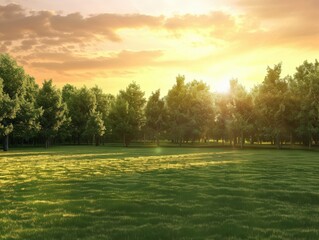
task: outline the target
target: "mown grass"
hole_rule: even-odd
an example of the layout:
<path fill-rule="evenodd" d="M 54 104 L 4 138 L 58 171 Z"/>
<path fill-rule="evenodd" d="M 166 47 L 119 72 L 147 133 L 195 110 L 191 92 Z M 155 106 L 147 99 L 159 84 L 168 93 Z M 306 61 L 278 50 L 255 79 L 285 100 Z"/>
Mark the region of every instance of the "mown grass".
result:
<path fill-rule="evenodd" d="M 295 150 L 291 151 L 248 150 L 179 148 L 141 148 L 93 147 L 55 147 L 47 150 L 39 149 L 12 150 L 7 153 L 0 153 L 0 239 L 44 239 L 215 239 L 319 239 L 319 154 L 315 152 Z"/>

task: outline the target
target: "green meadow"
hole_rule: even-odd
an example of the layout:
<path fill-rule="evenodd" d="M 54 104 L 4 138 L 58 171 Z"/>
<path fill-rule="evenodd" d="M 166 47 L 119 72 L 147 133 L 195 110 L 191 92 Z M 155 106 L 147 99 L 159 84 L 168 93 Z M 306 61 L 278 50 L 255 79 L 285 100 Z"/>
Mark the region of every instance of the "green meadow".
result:
<path fill-rule="evenodd" d="M 53 147 L 47 150 L 39 148 L 27 149 L 14 149 L 9 152 L 0 154 L 0 239 L 38 240 L 53 239 L 239 239 L 319 239 L 319 153 L 314 151 L 292 150 L 247 149 L 243 150 L 208 148 L 133 148 L 85 146 L 81 147 Z"/>

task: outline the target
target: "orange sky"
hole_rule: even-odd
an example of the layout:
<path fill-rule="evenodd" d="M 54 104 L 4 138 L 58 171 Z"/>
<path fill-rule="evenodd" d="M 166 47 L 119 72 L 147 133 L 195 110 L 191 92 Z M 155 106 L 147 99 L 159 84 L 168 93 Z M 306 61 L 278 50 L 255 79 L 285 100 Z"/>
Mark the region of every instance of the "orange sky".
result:
<path fill-rule="evenodd" d="M 281 1 L 273 0 L 258 1 L 254 0 L 232 0 L 228 1 L 202 0 L 193 1 L 181 0 L 159 0 L 155 1 L 145 0 L 70 0 L 60 1 L 38 0 L 20 0 L 16 1 L 0 0 L 0 51 L 9 53 L 17 59 L 20 64 L 41 83 L 43 79 L 53 79 L 58 86 L 69 83 L 79 86 L 85 85 L 89 87 L 99 85 L 105 92 L 115 94 L 133 81 L 138 82 L 147 95 L 160 87 L 164 95 L 172 87 L 178 74 L 185 75 L 187 80 L 202 80 L 209 84 L 212 90 L 223 90 L 231 78 L 237 78 L 243 84 L 249 88 L 263 80 L 267 67 L 283 61 L 283 74 L 293 74 L 296 66 L 300 65 L 304 60 L 315 61 L 319 52 L 319 0 L 285 0 Z"/>

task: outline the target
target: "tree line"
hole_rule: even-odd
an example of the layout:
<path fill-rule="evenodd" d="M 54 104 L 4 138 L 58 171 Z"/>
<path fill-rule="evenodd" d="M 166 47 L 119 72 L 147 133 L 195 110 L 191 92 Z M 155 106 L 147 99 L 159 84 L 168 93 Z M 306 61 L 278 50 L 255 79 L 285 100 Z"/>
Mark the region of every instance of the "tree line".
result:
<path fill-rule="evenodd" d="M 304 144 L 310 148 L 319 141 L 319 64 L 317 60 L 313 63 L 306 61 L 297 67 L 293 76 L 281 77 L 282 65 L 278 64 L 268 68 L 263 82 L 248 91 L 236 79 L 230 80 L 230 89 L 228 93 L 212 93 L 207 84 L 202 81 L 194 80 L 190 82 L 185 82 L 185 77 L 180 75 L 176 77 L 176 82 L 164 97 L 160 95 L 160 90 L 153 92 L 147 100 L 139 85 L 133 82 L 115 96 L 105 93 L 97 86 L 90 88 L 84 87 L 78 88 L 70 84 L 65 84 L 61 90 L 54 86 L 52 80 L 45 80 L 40 88 L 36 83 L 13 58 L 6 54 L 0 54 L 0 132 L 2 136 L 3 150 L 8 151 L 10 135 L 10 143 L 19 144 L 42 144 L 48 147 L 52 144 L 93 144 L 98 145 L 107 142 L 116 142 L 121 141 L 126 147 L 134 140 L 147 140 L 159 144 L 161 140 L 167 140 L 179 145 L 189 142 L 214 140 L 218 142 L 227 142 L 233 145 L 243 147 L 246 142 L 252 144 L 257 143 L 270 142 L 280 148 L 284 143 L 295 144 Z"/>

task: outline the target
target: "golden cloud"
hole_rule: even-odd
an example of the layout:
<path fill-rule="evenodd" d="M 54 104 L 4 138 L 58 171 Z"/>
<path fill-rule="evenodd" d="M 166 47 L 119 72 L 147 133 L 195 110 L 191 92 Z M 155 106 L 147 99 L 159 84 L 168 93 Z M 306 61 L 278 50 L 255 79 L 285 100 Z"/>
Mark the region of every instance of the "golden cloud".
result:
<path fill-rule="evenodd" d="M 94 39 L 96 35 L 102 36 L 111 41 L 121 41 L 120 37 L 116 34 L 116 30 L 123 28 L 127 28 L 156 27 L 160 25 L 162 17 L 158 17 L 136 14 L 127 15 L 111 14 L 101 14 L 93 16 L 84 17 L 79 13 L 75 13 L 64 16 L 47 11 L 38 11 L 28 12 L 19 5 L 15 4 L 10 4 L 6 6 L 0 6 L 0 40 L 18 40 L 24 38 L 47 38 L 55 38 L 51 43 L 72 42 L 80 42 L 84 40 L 89 40 Z"/>
<path fill-rule="evenodd" d="M 12 53 L 15 57 L 33 73 L 38 71 L 45 74 L 58 73 L 63 77 L 85 76 L 106 76 L 106 72 L 113 76 L 128 71 L 133 74 L 143 68 L 154 67 L 171 68 L 175 66 L 177 71 L 193 68 L 200 65 L 208 68 L 212 62 L 225 61 L 232 57 L 251 52 L 257 49 L 267 49 L 273 47 L 290 47 L 307 48 L 313 50 L 319 50 L 319 22 L 315 20 L 319 14 L 319 1 L 315 0 L 299 1 L 300 0 L 282 1 L 268 0 L 264 1 L 244 0 L 233 0 L 236 9 L 240 9 L 240 14 L 223 11 L 215 11 L 205 14 L 190 14 L 167 16 L 154 16 L 143 14 L 115 14 L 107 13 L 85 16 L 80 13 L 64 14 L 46 11 L 29 11 L 17 4 L 11 4 L 0 7 L 0 51 Z M 138 35 L 142 32 L 146 35 L 152 37 L 146 39 Z M 197 48 L 201 48 L 201 54 L 192 54 Z M 170 37 L 172 32 L 174 36 L 181 36 L 178 38 Z M 184 56 L 182 52 L 191 52 Z M 148 39 L 155 39 L 154 43 Z M 196 41 L 197 36 L 201 39 Z"/>
<path fill-rule="evenodd" d="M 75 56 L 68 54 L 65 56 L 62 54 L 40 54 L 33 56 L 37 59 L 44 59 L 46 58 L 51 60 L 54 59 L 59 61 L 57 62 L 50 62 L 42 61 L 40 62 L 36 61 L 31 64 L 32 67 L 37 68 L 43 68 L 48 70 L 59 71 L 82 71 L 102 69 L 103 70 L 111 70 L 121 68 L 129 68 L 143 66 L 147 65 L 147 66 L 151 65 L 162 55 L 161 51 L 141 51 L 137 52 L 127 51 L 123 51 L 119 53 L 109 57 L 104 57 L 90 58 L 80 57 L 76 58 Z"/>

